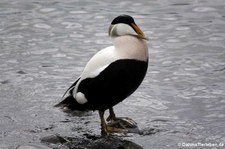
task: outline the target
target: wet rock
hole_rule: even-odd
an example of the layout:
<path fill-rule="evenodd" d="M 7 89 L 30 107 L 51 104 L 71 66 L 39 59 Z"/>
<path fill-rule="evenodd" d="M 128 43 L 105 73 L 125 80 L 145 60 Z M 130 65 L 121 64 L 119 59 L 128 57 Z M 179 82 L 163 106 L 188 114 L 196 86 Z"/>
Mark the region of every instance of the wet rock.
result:
<path fill-rule="evenodd" d="M 49 144 L 47 143 L 50 143 L 55 144 L 69 142 L 68 140 L 64 138 L 59 135 L 50 135 L 52 136 L 48 136 L 41 138 L 41 142 Z"/>
<path fill-rule="evenodd" d="M 62 137 L 57 135 L 45 137 L 41 139 L 43 143 L 45 143 L 51 146 L 54 144 L 54 147 L 59 149 L 63 147 L 62 146 L 65 148 L 74 149 L 110 149 L 142 149 L 142 147 L 135 143 L 127 140 L 125 140 L 122 138 L 114 136 L 98 136 L 87 134 L 85 134 L 81 137 Z M 58 144 L 57 147 L 55 144 Z"/>

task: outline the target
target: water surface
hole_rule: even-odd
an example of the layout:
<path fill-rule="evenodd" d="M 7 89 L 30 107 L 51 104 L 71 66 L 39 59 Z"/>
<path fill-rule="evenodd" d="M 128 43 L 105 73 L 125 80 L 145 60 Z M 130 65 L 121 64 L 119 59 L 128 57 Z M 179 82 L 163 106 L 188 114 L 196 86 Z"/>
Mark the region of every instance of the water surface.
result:
<path fill-rule="evenodd" d="M 97 112 L 66 114 L 52 106 L 59 102 L 62 95 L 67 88 L 81 73 L 85 64 L 93 54 L 105 47 L 112 45 L 107 35 L 108 26 L 114 17 L 121 14 L 128 14 L 134 17 L 136 22 L 149 38 L 149 68 L 146 78 L 138 90 L 126 100 L 114 108 L 118 115 L 131 117 L 138 122 L 139 128 L 143 131 L 143 135 L 133 134 L 123 139 L 136 143 L 146 149 L 151 148 L 158 149 L 179 148 L 178 143 L 225 143 L 225 22 L 225 0 L 189 0 L 184 2 L 173 0 L 110 1 L 85 0 L 81 1 L 73 0 L 61 1 L 53 0 L 45 1 L 29 0 L 12 1 L 2 0 L 0 4 L 0 120 L 0 148 L 24 148 L 28 146 L 36 148 L 45 148 L 53 146 L 60 149 L 60 144 L 47 145 L 41 141 L 47 136 L 58 135 L 65 137 L 82 137 L 86 134 L 96 136 L 100 134 L 99 118 Z"/>

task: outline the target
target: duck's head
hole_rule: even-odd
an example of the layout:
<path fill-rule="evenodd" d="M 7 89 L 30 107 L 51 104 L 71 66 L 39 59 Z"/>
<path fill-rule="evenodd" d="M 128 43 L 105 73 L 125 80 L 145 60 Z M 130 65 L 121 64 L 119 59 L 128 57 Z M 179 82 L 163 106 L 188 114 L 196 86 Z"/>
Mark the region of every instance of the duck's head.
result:
<path fill-rule="evenodd" d="M 111 24 L 109 28 L 109 36 L 113 38 L 116 37 L 120 36 L 129 35 L 135 36 L 142 39 L 148 40 L 148 39 L 141 30 L 136 24 L 134 21 L 134 20 L 131 16 L 127 15 L 121 15 L 117 17 L 111 22 Z"/>

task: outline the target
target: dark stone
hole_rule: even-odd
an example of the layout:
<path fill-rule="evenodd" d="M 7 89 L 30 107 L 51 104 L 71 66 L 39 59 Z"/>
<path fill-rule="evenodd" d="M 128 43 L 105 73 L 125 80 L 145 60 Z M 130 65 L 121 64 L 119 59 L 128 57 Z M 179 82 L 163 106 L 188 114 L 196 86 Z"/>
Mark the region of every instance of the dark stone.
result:
<path fill-rule="evenodd" d="M 45 137 L 41 139 L 42 142 L 49 145 L 50 147 L 53 143 L 54 144 L 54 148 L 60 149 L 62 146 L 71 149 L 114 149 L 143 149 L 142 147 L 133 142 L 126 140 L 125 140 L 122 138 L 114 136 L 98 136 L 87 134 L 85 134 L 81 137 L 62 137 L 58 135 L 54 135 Z M 56 145 L 57 143 L 57 147 Z"/>

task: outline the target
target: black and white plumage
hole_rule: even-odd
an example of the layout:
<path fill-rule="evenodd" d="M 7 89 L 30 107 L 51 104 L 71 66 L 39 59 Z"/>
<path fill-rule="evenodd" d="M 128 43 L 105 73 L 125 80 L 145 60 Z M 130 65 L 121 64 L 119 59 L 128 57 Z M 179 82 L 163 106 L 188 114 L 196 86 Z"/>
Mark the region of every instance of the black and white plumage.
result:
<path fill-rule="evenodd" d="M 148 49 L 146 41 L 147 39 L 143 33 L 138 27 L 135 23 L 133 18 L 127 15 L 122 15 L 115 18 L 112 22 L 109 28 L 109 35 L 112 39 L 114 45 L 106 48 L 96 53 L 89 61 L 86 65 L 81 75 L 75 82 L 66 92 L 63 97 L 63 101 L 56 106 L 66 107 L 72 110 L 99 110 L 101 121 L 103 131 L 108 132 L 120 132 L 119 130 L 113 129 L 105 123 L 104 118 L 104 111 L 108 109 L 110 110 L 111 121 L 116 119 L 115 115 L 113 111 L 112 107 L 122 101 L 134 92 L 139 86 L 143 80 L 145 76 L 147 70 L 148 64 Z"/>

